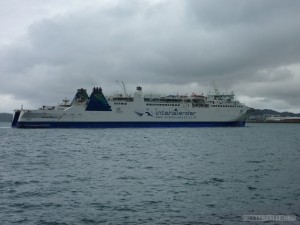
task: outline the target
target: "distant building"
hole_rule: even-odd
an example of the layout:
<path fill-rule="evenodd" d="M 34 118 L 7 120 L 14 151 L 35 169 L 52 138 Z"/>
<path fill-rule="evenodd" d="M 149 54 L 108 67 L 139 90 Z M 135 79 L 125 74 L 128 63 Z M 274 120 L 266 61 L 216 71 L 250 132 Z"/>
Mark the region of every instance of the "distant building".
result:
<path fill-rule="evenodd" d="M 266 114 L 262 115 L 250 116 L 247 122 L 266 123 L 300 123 L 300 117 L 285 116 L 275 115 Z"/>
<path fill-rule="evenodd" d="M 300 123 L 300 117 L 286 117 L 276 116 L 272 115 L 274 116 L 268 116 L 266 119 L 266 121 L 276 121 L 280 122 L 283 121 L 281 122 L 285 121 L 287 122 L 291 121 L 289 122 L 299 121 Z"/>

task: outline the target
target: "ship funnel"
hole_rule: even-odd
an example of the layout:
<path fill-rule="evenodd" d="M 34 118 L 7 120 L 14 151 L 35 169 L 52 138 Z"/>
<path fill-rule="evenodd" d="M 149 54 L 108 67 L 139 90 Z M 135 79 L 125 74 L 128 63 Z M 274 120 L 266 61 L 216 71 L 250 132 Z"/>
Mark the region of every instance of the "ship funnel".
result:
<path fill-rule="evenodd" d="M 94 87 L 93 89 L 93 93 L 102 93 L 102 88 L 100 87 Z"/>
<path fill-rule="evenodd" d="M 95 87 L 94 86 L 93 91 L 89 99 L 89 101 L 85 110 L 88 111 L 112 111 L 110 106 L 107 100 L 103 94 L 102 89 L 101 87 Z"/>
<path fill-rule="evenodd" d="M 86 89 L 80 88 L 81 89 L 77 89 L 77 92 L 74 97 L 71 103 L 72 104 L 76 102 L 83 102 L 87 100 L 88 98 L 89 100 L 89 97 L 86 91 Z"/>
<path fill-rule="evenodd" d="M 141 86 L 137 86 L 136 88 L 136 92 L 134 93 L 134 97 L 137 98 L 139 98 L 143 96 L 142 89 L 142 87 Z"/>

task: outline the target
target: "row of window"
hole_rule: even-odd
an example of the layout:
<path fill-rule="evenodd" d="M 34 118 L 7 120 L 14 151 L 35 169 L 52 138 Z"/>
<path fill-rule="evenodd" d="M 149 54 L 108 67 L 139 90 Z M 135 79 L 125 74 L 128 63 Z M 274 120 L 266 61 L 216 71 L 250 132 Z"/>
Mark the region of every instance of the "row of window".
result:
<path fill-rule="evenodd" d="M 148 103 L 145 105 L 150 106 L 180 106 L 180 104 L 152 104 Z M 237 106 L 231 105 L 211 105 L 211 107 L 242 107 L 241 105 Z M 114 105 L 127 105 L 127 103 L 125 102 L 114 102 Z M 202 105 L 196 104 L 193 106 L 199 106 L 206 107 L 206 105 Z"/>
<path fill-rule="evenodd" d="M 231 105 L 211 105 L 211 107 L 243 107 L 241 105 L 237 106 Z"/>
<path fill-rule="evenodd" d="M 152 102 L 181 102 L 184 100 L 182 99 L 166 99 L 156 98 L 152 99 L 148 98 L 144 98 L 144 101 L 147 102 L 151 101 Z"/>
<path fill-rule="evenodd" d="M 145 104 L 148 106 L 180 106 L 180 104 L 149 104 L 151 103 L 147 104 L 149 103 Z"/>

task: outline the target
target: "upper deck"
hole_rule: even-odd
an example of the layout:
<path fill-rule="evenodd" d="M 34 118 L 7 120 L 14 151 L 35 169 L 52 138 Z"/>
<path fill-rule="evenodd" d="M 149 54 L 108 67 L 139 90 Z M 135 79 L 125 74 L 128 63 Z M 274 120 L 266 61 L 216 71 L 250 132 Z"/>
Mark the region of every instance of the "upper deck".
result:
<path fill-rule="evenodd" d="M 210 93 L 206 96 L 193 93 L 194 94 L 188 95 L 166 95 L 144 94 L 142 91 L 142 87 L 138 86 L 133 96 L 125 94 L 127 93 L 121 94 L 117 94 L 107 97 L 109 102 L 114 105 L 126 105 L 131 102 L 140 101 L 144 102 L 148 106 L 170 106 L 195 107 L 203 108 L 214 107 L 229 107 L 233 108 L 242 107 L 245 106 L 239 102 L 239 101 L 235 99 L 235 96 L 233 92 L 229 93 L 220 93 L 216 87 L 214 93 Z"/>

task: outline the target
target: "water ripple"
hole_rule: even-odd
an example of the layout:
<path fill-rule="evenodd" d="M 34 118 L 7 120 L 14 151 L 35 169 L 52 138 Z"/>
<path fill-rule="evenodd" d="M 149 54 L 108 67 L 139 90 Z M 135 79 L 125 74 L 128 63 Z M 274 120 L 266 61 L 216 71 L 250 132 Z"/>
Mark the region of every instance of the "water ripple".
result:
<path fill-rule="evenodd" d="M 245 128 L 187 129 L 76 129 L 37 130 L 0 129 L 0 191 L 1 195 L 0 216 L 2 224 L 114 224 L 236 224 L 245 224 L 241 215 L 260 214 L 298 215 L 300 191 L 298 175 L 300 170 L 299 143 L 299 126 L 290 124 L 286 126 L 254 124 Z"/>

